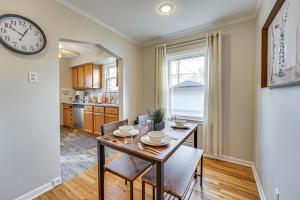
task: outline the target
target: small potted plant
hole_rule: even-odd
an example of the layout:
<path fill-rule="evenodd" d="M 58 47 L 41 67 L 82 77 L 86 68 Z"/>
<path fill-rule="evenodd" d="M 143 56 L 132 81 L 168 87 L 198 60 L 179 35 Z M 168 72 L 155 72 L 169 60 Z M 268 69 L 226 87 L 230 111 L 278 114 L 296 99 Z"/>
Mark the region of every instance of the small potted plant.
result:
<path fill-rule="evenodd" d="M 164 122 L 165 114 L 165 110 L 162 108 L 156 108 L 154 109 L 149 112 L 149 116 L 151 120 L 152 120 L 154 125 L 154 129 L 155 131 L 159 131 L 165 128 L 165 120 Z"/>

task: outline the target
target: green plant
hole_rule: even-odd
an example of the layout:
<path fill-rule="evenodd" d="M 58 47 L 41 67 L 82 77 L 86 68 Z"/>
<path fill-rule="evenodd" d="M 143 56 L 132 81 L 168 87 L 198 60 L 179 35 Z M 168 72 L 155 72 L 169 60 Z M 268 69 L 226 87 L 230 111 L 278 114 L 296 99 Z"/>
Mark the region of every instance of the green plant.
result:
<path fill-rule="evenodd" d="M 150 111 L 149 112 L 149 116 L 152 121 L 153 119 L 154 124 L 157 124 L 163 121 L 165 117 L 165 110 L 162 108 L 155 108 Z"/>

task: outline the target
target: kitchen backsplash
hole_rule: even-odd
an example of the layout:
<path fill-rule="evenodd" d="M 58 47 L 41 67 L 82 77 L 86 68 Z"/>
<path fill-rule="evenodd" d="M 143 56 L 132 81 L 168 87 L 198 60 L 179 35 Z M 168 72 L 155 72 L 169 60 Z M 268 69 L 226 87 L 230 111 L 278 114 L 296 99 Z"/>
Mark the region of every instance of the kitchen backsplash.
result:
<path fill-rule="evenodd" d="M 119 98 L 118 91 L 107 91 L 100 89 L 85 89 L 84 92 L 84 96 L 88 96 L 89 98 L 89 102 L 93 103 L 97 103 L 98 101 L 97 99 L 101 97 L 101 100 L 104 96 L 108 97 L 108 103 L 117 104 L 119 104 Z M 62 88 L 61 91 L 61 102 L 66 102 L 71 101 L 75 94 L 75 90 L 74 90 L 71 88 Z"/>

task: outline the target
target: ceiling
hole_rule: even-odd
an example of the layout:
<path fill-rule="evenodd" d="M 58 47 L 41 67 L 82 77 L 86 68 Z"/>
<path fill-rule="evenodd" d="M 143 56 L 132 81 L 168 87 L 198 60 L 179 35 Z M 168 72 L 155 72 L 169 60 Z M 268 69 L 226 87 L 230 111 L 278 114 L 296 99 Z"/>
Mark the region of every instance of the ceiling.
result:
<path fill-rule="evenodd" d="M 172 2 L 175 6 L 175 12 L 170 15 L 164 16 L 160 15 L 157 11 L 157 7 L 165 0 L 92 0 L 87 1 L 73 0 L 56 0 L 71 9 L 99 23 L 131 40 L 140 45 L 145 45 L 163 37 L 167 37 L 185 31 L 199 29 L 215 24 L 222 24 L 243 19 L 249 19 L 254 17 L 259 0 L 166 0 L 168 2 Z"/>
<path fill-rule="evenodd" d="M 60 41 L 59 43 L 60 49 L 76 52 L 80 54 L 81 55 L 85 55 L 93 52 L 97 52 L 101 53 L 102 51 L 100 49 L 93 45 L 81 43 L 66 42 L 62 42 Z M 65 53 L 65 54 L 62 52 L 61 51 L 62 57 L 71 59 L 77 57 L 77 55 Z"/>

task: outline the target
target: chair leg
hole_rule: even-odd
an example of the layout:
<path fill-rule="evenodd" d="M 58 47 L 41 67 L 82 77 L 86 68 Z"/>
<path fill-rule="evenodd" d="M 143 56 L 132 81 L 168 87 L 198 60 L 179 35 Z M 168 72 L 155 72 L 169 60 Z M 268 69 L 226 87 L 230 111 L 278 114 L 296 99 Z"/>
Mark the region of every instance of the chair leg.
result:
<path fill-rule="evenodd" d="M 133 200 L 133 181 L 130 181 L 130 200 Z"/>
<path fill-rule="evenodd" d="M 142 181 L 142 200 L 145 200 L 145 183 L 146 182 Z"/>
<path fill-rule="evenodd" d="M 201 173 L 200 180 L 200 185 L 202 188 L 203 176 L 203 156 L 202 154 L 201 160 L 200 173 Z"/>
<path fill-rule="evenodd" d="M 152 194 L 153 200 L 155 200 L 155 188 L 156 187 L 152 186 Z"/>

